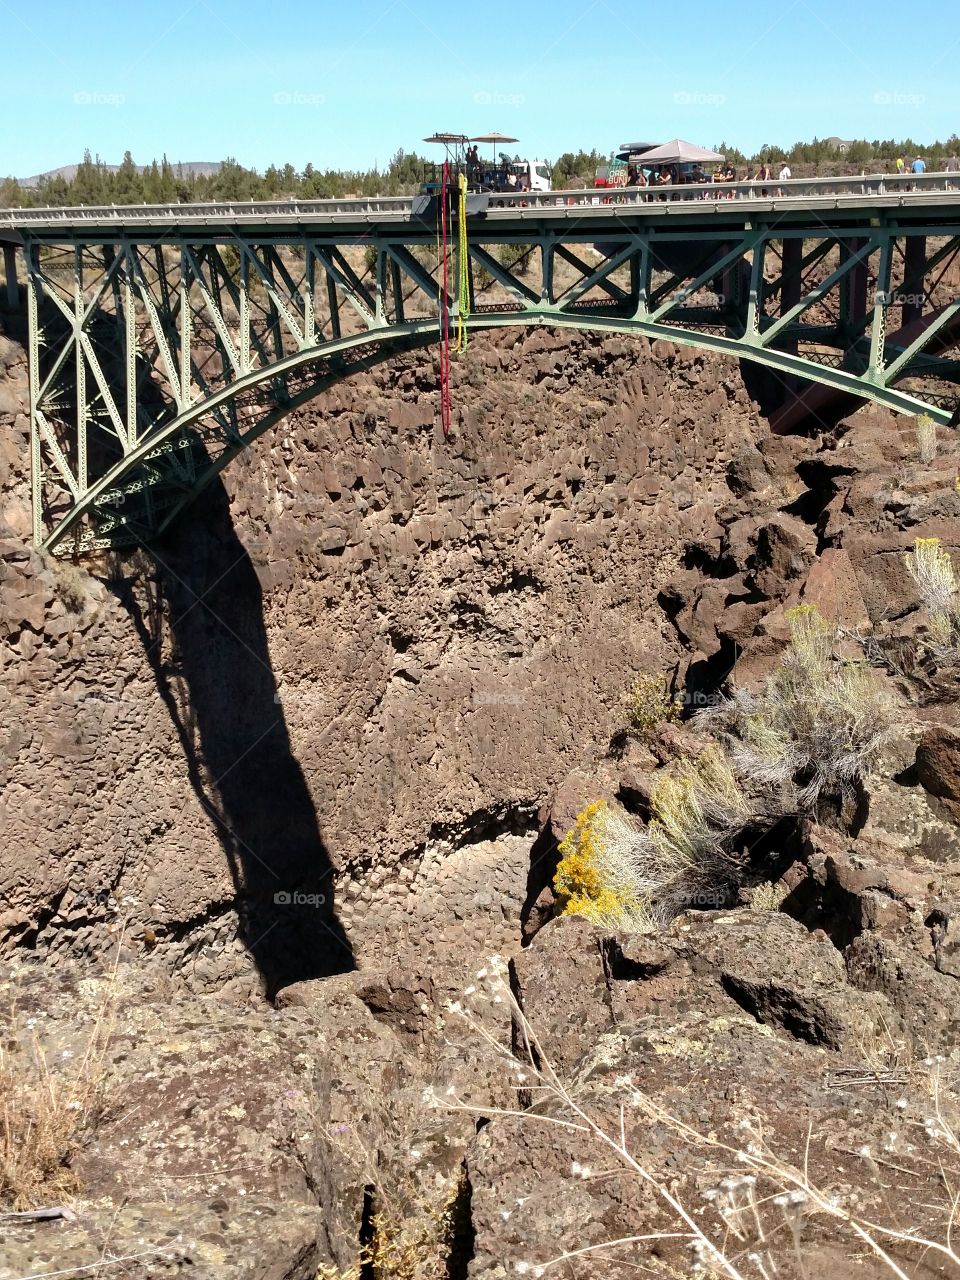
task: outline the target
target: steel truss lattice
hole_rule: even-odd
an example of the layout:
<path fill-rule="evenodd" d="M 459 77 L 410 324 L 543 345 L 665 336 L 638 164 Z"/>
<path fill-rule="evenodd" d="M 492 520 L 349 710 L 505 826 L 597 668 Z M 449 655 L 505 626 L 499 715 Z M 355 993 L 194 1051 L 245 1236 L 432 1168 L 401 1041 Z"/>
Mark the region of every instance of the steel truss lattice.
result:
<path fill-rule="evenodd" d="M 212 218 L 204 226 L 100 226 L 84 221 L 23 230 L 29 323 L 34 533 L 36 544 L 62 553 L 150 542 L 236 454 L 291 411 L 335 382 L 377 362 L 437 340 L 440 293 L 435 226 L 430 220 L 346 216 L 316 225 L 251 225 L 250 218 Z M 541 325 L 641 335 L 732 355 L 764 365 L 795 388 L 801 380 L 905 413 L 927 412 L 939 422 L 949 422 L 958 404 L 960 313 L 960 208 L 766 212 L 716 202 L 668 219 L 651 206 L 591 209 L 555 220 L 538 209 L 508 209 L 469 218 L 470 329 Z"/>

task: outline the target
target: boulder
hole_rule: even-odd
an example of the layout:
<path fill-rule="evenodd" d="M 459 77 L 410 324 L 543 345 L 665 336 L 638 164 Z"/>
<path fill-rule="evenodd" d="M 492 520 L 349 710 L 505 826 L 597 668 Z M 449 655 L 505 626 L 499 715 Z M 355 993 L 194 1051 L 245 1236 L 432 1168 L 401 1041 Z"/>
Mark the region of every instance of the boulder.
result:
<path fill-rule="evenodd" d="M 960 820 L 960 732 L 947 725 L 933 725 L 925 730 L 918 746 L 916 756 L 916 772 L 921 785 L 932 795 L 944 801 L 946 806 L 953 816 Z"/>

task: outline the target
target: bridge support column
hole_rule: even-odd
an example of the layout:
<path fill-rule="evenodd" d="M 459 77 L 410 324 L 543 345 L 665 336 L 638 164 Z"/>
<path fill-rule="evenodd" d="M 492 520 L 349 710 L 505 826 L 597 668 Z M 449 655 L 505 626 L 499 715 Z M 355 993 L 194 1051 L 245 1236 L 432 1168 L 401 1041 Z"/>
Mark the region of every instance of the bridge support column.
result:
<path fill-rule="evenodd" d="M 801 267 L 803 256 L 803 240 L 799 238 L 784 239 L 782 243 L 781 316 L 800 302 L 802 295 L 802 282 Z M 796 356 L 798 349 L 797 339 L 791 338 L 778 346 Z"/>
<path fill-rule="evenodd" d="M 743 280 L 744 262 L 743 258 L 737 258 L 724 269 L 720 278 L 720 291 L 723 297 L 723 308 L 728 315 L 733 316 L 740 314 L 744 291 Z M 728 243 L 723 243 L 720 247 L 721 256 L 727 254 L 734 246 Z"/>
<path fill-rule="evenodd" d="M 854 265 L 841 282 L 841 303 L 839 328 L 846 341 L 850 342 L 850 335 L 856 331 L 856 322 L 866 315 L 868 274 L 866 260 L 862 259 Z M 841 262 L 846 261 L 861 250 L 867 242 L 863 237 L 854 237 L 841 245 Z"/>
<path fill-rule="evenodd" d="M 905 326 L 921 317 L 924 305 L 924 279 L 926 260 L 926 237 L 921 236 L 906 237 L 904 259 L 904 281 L 903 292 L 905 296 L 902 309 L 902 325 Z"/>
<path fill-rule="evenodd" d="M 16 246 L 11 244 L 3 244 L 3 250 L 4 268 L 6 280 L 6 303 L 11 310 L 17 309 L 19 305 L 19 289 L 17 279 L 17 253 Z"/>
<path fill-rule="evenodd" d="M 803 291 L 802 284 L 803 239 L 798 237 L 783 240 L 782 245 L 780 314 L 784 315 L 801 301 Z M 801 380 L 793 374 L 783 374 L 780 379 L 788 393 L 795 393 L 801 385 Z M 794 356 L 798 355 L 798 341 L 796 337 L 789 337 L 777 344 L 780 349 Z"/>

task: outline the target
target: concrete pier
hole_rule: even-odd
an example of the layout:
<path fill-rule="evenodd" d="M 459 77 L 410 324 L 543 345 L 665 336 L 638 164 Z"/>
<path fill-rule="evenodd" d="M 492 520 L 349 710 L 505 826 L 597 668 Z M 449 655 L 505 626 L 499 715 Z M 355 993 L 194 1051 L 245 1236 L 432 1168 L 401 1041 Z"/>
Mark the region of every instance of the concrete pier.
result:
<path fill-rule="evenodd" d="M 12 311 L 19 307 L 19 290 L 17 278 L 17 250 L 14 244 L 4 243 L 3 248 L 3 257 L 6 285 L 4 293 L 6 304 Z"/>

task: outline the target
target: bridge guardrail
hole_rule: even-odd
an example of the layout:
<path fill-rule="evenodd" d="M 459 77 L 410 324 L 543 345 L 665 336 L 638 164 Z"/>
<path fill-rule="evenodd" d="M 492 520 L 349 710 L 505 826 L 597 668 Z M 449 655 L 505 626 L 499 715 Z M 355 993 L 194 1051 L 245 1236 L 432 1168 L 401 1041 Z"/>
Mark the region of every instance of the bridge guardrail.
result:
<path fill-rule="evenodd" d="M 656 187 L 598 188 L 491 194 L 491 210 L 540 210 L 570 207 L 623 206 L 698 201 L 722 208 L 727 201 L 744 200 L 849 198 L 860 199 L 941 194 L 960 200 L 960 173 L 938 172 L 919 175 L 879 174 L 837 178 L 814 178 L 675 185 Z M 21 228 L 71 225 L 138 222 L 188 224 L 214 220 L 247 221 L 290 217 L 313 220 L 368 217 L 404 219 L 410 216 L 413 199 L 401 196 L 342 198 L 336 199 L 300 200 L 294 199 L 265 202 L 211 202 L 196 204 L 73 206 L 42 208 L 0 209 L 0 226 Z"/>

